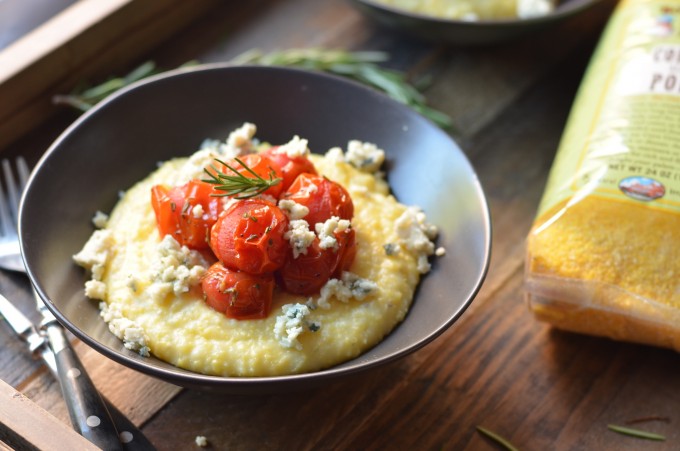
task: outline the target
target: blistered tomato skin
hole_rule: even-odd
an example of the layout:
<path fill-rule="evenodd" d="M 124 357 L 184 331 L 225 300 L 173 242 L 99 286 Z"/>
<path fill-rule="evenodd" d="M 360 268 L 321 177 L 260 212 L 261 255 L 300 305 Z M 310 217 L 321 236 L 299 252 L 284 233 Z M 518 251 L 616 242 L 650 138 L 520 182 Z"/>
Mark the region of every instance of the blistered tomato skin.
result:
<path fill-rule="evenodd" d="M 335 235 L 339 244 L 337 262 L 331 278 L 341 278 L 342 272 L 349 270 L 356 256 L 357 250 L 355 230 L 350 228 L 341 232 L 336 232 Z"/>
<path fill-rule="evenodd" d="M 151 190 L 151 200 L 158 226 L 159 233 L 162 237 L 169 234 L 181 244 L 193 249 L 200 250 L 209 248 L 208 240 L 210 229 L 217 219 L 222 204 L 219 198 L 212 196 L 215 192 L 212 185 L 198 180 L 192 180 L 186 184 L 171 188 L 161 185 L 154 186 Z"/>
<path fill-rule="evenodd" d="M 299 175 L 303 173 L 309 173 L 317 176 L 317 172 L 312 162 L 304 156 L 291 157 L 284 152 L 278 152 L 279 146 L 269 148 L 262 153 L 275 162 L 281 170 L 280 175 L 283 179 L 281 185 L 283 191 L 287 190 L 297 177 Z"/>
<path fill-rule="evenodd" d="M 312 244 L 307 249 L 306 254 L 301 254 L 294 259 L 291 252 L 288 259 L 277 275 L 280 283 L 284 290 L 290 293 L 300 295 L 311 295 L 319 292 L 321 288 L 329 279 L 336 265 L 336 257 L 335 252 L 319 248 L 319 240 L 317 237 Z"/>
<path fill-rule="evenodd" d="M 281 168 L 278 163 L 268 156 L 264 154 L 256 154 L 248 154 L 238 157 L 245 165 L 262 178 L 268 181 L 271 179 L 282 178 Z M 241 165 L 237 160 L 234 159 L 227 161 L 228 165 L 239 173 L 248 178 L 255 178 L 255 176 Z M 275 185 L 270 187 L 263 193 L 271 196 L 275 198 L 279 197 L 283 190 L 283 184 L 280 182 Z M 232 175 L 235 173 L 230 169 L 220 164 L 216 164 L 217 168 L 222 172 L 228 175 Z"/>
<path fill-rule="evenodd" d="M 212 228 L 210 236 L 210 246 L 217 258 L 227 267 L 253 274 L 261 274 L 274 271 L 281 267 L 285 261 L 290 246 L 283 236 L 288 226 L 288 219 L 278 207 L 267 201 L 260 199 L 250 199 L 235 202 L 219 215 L 218 220 Z"/>
<path fill-rule="evenodd" d="M 309 214 L 303 218 L 313 227 L 318 223 L 322 223 L 334 216 L 344 219 L 351 220 L 353 216 L 354 208 L 352 200 L 346 189 L 339 184 L 324 177 L 312 174 L 304 173 L 298 176 L 290 187 L 281 195 L 281 199 L 292 200 L 297 203 L 305 206 L 309 208 Z"/>
<path fill-rule="evenodd" d="M 338 243 L 338 249 L 328 248 L 324 249 L 320 247 L 318 238 L 307 248 L 307 252 L 294 257 L 292 251 L 288 254 L 287 261 L 277 274 L 278 279 L 283 289 L 290 293 L 300 295 L 310 295 L 317 294 L 330 278 L 340 278 L 342 271 L 348 270 L 352 263 L 356 254 L 355 232 L 352 228 L 334 233 Z"/>
<path fill-rule="evenodd" d="M 224 313 L 227 317 L 241 320 L 265 318 L 270 313 L 275 282 L 272 273 L 255 275 L 229 269 L 218 261 L 208 269 L 201 282 L 206 304 L 219 312 Z"/>

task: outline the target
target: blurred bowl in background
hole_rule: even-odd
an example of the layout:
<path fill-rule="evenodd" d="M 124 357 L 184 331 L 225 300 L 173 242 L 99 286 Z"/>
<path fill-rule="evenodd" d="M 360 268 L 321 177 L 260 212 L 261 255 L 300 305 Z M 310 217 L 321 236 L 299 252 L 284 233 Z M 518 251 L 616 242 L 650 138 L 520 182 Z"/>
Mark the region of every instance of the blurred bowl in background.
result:
<path fill-rule="evenodd" d="M 350 0 L 354 5 L 367 16 L 379 24 L 408 34 L 423 39 L 457 45 L 478 45 L 493 44 L 520 37 L 528 34 L 554 25 L 587 9 L 601 0 L 566 0 L 560 1 L 552 12 L 542 16 L 520 19 L 467 21 L 439 18 L 429 15 L 414 13 L 404 9 L 386 5 L 375 1 L 367 0 Z"/>

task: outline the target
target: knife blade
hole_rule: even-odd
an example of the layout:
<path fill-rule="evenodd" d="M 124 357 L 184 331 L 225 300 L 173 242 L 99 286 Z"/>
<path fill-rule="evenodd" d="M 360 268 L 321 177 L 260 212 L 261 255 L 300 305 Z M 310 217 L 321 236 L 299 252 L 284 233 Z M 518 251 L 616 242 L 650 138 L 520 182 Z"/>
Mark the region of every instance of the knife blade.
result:
<path fill-rule="evenodd" d="M 38 295 L 34 292 L 39 310 L 44 318 L 42 322 L 44 326 L 39 329 L 10 302 L 4 296 L 0 295 L 0 313 L 20 338 L 28 344 L 28 348 L 35 357 L 40 357 L 53 375 L 59 382 L 75 429 L 103 449 L 123 449 L 127 451 L 148 451 L 156 449 L 137 427 L 121 412 L 105 398 L 98 393 L 65 336 L 63 329 L 51 313 L 44 305 Z M 113 432 L 109 431 L 109 435 L 104 442 L 96 442 L 86 435 L 89 431 L 81 432 L 77 423 L 73 420 L 74 415 L 85 420 L 85 425 L 89 430 L 100 428 L 91 426 L 97 422 L 91 415 L 82 412 L 91 412 L 91 410 L 82 410 L 86 405 L 78 389 L 68 385 L 74 383 L 73 378 L 82 383 L 84 374 L 95 393 L 106 409 L 106 421 L 112 420 Z M 53 338 L 55 344 L 50 346 L 50 333 Z M 60 350 L 60 356 L 55 352 L 53 346 Z M 62 382 L 63 378 L 67 380 L 67 387 Z M 86 423 L 90 416 L 90 426 Z M 115 437 L 115 442 L 111 442 L 111 437 Z M 64 354 L 65 349 L 71 350 Z M 71 392 L 76 391 L 75 395 Z"/>
<path fill-rule="evenodd" d="M 54 363 L 56 369 L 56 363 L 53 357 L 48 356 L 53 353 L 48 349 L 45 349 L 47 345 L 45 338 L 31 322 L 31 321 L 8 300 L 2 295 L 0 295 L 0 313 L 20 338 L 28 344 L 29 349 L 32 354 L 42 357 L 42 352 L 46 350 L 48 355 L 47 359 Z M 49 368 L 52 364 L 46 362 Z"/>

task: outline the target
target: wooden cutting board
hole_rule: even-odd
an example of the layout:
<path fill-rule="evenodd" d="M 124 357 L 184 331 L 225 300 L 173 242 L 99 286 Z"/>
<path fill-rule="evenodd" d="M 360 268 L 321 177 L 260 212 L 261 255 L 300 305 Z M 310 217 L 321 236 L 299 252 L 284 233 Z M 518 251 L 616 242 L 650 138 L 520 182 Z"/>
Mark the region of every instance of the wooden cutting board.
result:
<path fill-rule="evenodd" d="M 51 100 L 54 95 L 67 93 L 84 81 L 106 77 L 127 67 L 176 32 L 189 24 L 220 2 L 216 0 L 80 0 L 0 52 L 0 146 L 0 150 L 41 123 L 57 110 Z"/>
<path fill-rule="evenodd" d="M 81 360 L 93 382 L 102 394 L 137 426 L 141 426 L 161 409 L 181 391 L 180 387 L 167 383 L 126 367 L 105 357 L 79 340 L 75 340 L 73 344 L 76 352 Z M 49 412 L 64 424 L 70 427 L 70 421 L 67 408 L 62 396 L 58 383 L 46 369 L 43 368 L 30 377 L 26 378 L 24 382 L 16 387 L 36 404 Z"/>
<path fill-rule="evenodd" d="M 0 438 L 5 446 L 4 449 L 29 449 L 63 451 L 81 450 L 86 451 L 99 449 L 65 424 L 34 403 L 20 392 L 16 390 L 0 379 Z"/>

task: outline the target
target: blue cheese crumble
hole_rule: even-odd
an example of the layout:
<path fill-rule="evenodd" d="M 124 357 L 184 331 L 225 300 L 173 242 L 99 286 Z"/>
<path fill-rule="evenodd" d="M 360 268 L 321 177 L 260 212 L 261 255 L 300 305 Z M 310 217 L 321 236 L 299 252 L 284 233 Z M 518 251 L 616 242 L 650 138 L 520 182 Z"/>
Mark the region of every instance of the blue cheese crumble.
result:
<path fill-rule="evenodd" d="M 332 308 L 329 301 L 333 298 L 343 302 L 347 302 L 352 299 L 362 301 L 369 295 L 378 291 L 378 285 L 374 282 L 368 279 L 363 278 L 351 272 L 346 271 L 341 274 L 341 279 L 331 279 L 321 288 L 319 298 L 317 298 L 316 303 L 319 307 L 326 309 Z"/>
<path fill-rule="evenodd" d="M 103 275 L 105 268 L 106 262 L 109 256 L 111 248 L 114 242 L 113 235 L 110 230 L 96 230 L 87 242 L 81 251 L 73 256 L 74 261 L 79 265 L 91 271 L 93 280 L 102 280 Z"/>
<path fill-rule="evenodd" d="M 335 147 L 328 150 L 325 157 L 331 161 L 348 163 L 360 171 L 370 173 L 377 173 L 385 160 L 385 152 L 372 143 L 356 140 L 352 140 L 348 142 L 346 153 L 339 147 Z"/>
<path fill-rule="evenodd" d="M 365 172 L 373 173 L 378 171 L 382 165 L 385 159 L 385 152 L 372 143 L 366 142 L 362 142 L 358 140 L 351 140 L 348 144 L 347 151 L 345 155 L 345 160 L 353 166 L 358 169 Z"/>
<path fill-rule="evenodd" d="M 240 127 L 231 132 L 228 138 L 223 142 L 216 140 L 209 139 L 204 141 L 200 146 L 200 150 L 191 155 L 185 163 L 176 174 L 175 178 L 168 181 L 170 185 L 182 185 L 193 179 L 202 179 L 205 175 L 204 168 L 208 167 L 213 164 L 215 159 L 228 160 L 255 151 L 257 144 L 254 139 L 256 131 L 256 125 L 246 122 Z"/>
<path fill-rule="evenodd" d="M 110 306 L 105 302 L 99 303 L 100 315 L 108 325 L 110 331 L 123 342 L 125 348 L 137 352 L 142 356 L 147 357 L 150 355 L 150 350 L 147 344 L 148 339 L 143 329 L 133 321 L 125 317 L 117 306 Z"/>
<path fill-rule="evenodd" d="M 238 128 L 232 131 L 224 142 L 214 139 L 207 139 L 200 145 L 201 150 L 210 150 L 218 154 L 229 158 L 243 154 L 254 152 L 257 145 L 257 143 L 254 139 L 257 129 L 256 125 L 246 122 Z"/>
<path fill-rule="evenodd" d="M 199 252 L 180 245 L 171 235 L 165 235 L 157 247 L 157 252 L 151 264 L 151 278 L 153 282 L 148 288 L 152 298 L 159 301 L 172 292 L 178 296 L 189 291 L 192 286 L 199 284 L 208 264 Z"/>
<path fill-rule="evenodd" d="M 88 298 L 93 299 L 105 300 L 107 287 L 106 284 L 102 281 L 107 261 L 110 255 L 114 240 L 111 230 L 102 229 L 94 232 L 81 251 L 73 256 L 74 261 L 78 264 L 91 272 L 91 279 L 85 283 L 85 294 Z"/>
<path fill-rule="evenodd" d="M 313 242 L 316 236 L 309 228 L 307 221 L 303 219 L 289 220 L 288 230 L 284 233 L 284 239 L 288 240 L 292 248 L 293 254 L 293 258 L 297 258 L 303 254 L 307 254 L 307 249 Z"/>
<path fill-rule="evenodd" d="M 230 133 L 226 141 L 226 146 L 231 149 L 238 149 L 240 153 L 251 152 L 256 148 L 253 139 L 257 131 L 256 125 L 245 121 L 241 126 Z"/>
<path fill-rule="evenodd" d="M 279 208 L 287 215 L 290 220 L 297 220 L 302 219 L 309 214 L 309 208 L 292 200 L 286 199 L 281 199 L 278 203 Z"/>
<path fill-rule="evenodd" d="M 203 217 L 205 212 L 204 211 L 203 207 L 201 204 L 197 204 L 191 208 L 191 213 L 194 218 L 199 219 Z"/>
<path fill-rule="evenodd" d="M 412 206 L 407 208 L 395 222 L 395 230 L 399 239 L 399 245 L 406 249 L 414 252 L 418 259 L 417 266 L 418 271 L 422 274 L 429 272 L 431 268 L 428 257 L 435 254 L 435 245 L 433 241 L 438 236 L 438 229 L 433 225 L 427 222 L 425 214 L 419 207 Z M 444 249 L 437 250 L 437 254 L 443 255 Z"/>
<path fill-rule="evenodd" d="M 93 217 L 92 222 L 95 227 L 99 229 L 103 229 L 107 226 L 108 220 L 109 219 L 108 215 L 100 211 L 97 211 Z"/>
<path fill-rule="evenodd" d="M 310 331 L 317 332 L 321 327 L 320 323 L 308 320 L 311 310 L 308 305 L 299 303 L 294 304 L 286 304 L 282 306 L 282 314 L 277 316 L 274 328 L 274 334 L 281 346 L 288 348 L 302 349 L 302 345 L 298 339 L 299 336 L 306 331 Z"/>
<path fill-rule="evenodd" d="M 343 232 L 350 228 L 350 220 L 342 219 L 336 216 L 332 216 L 331 218 L 322 223 L 317 223 L 315 226 L 316 233 L 319 238 L 319 247 L 323 249 L 329 249 L 337 250 L 339 245 L 335 236 L 335 232 Z"/>
<path fill-rule="evenodd" d="M 396 243 L 388 243 L 384 245 L 383 246 L 383 247 L 387 256 L 392 256 L 398 254 L 401 249 L 401 247 Z"/>
<path fill-rule="evenodd" d="M 296 134 L 289 142 L 285 144 L 278 147 L 274 152 L 285 154 L 291 158 L 301 157 L 305 157 L 309 155 L 310 151 L 308 147 L 308 140 L 299 138 Z"/>

